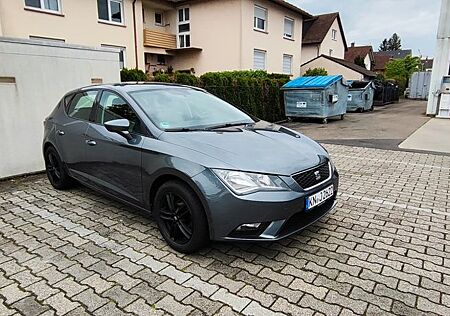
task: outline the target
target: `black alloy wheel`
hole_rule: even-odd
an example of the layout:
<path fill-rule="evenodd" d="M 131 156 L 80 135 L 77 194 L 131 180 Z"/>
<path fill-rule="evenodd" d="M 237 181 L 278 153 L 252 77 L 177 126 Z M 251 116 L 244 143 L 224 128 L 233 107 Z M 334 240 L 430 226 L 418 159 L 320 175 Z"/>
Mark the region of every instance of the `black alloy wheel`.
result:
<path fill-rule="evenodd" d="M 52 186 L 58 190 L 62 190 L 67 189 L 73 186 L 74 182 L 70 177 L 67 172 L 64 164 L 60 158 L 55 148 L 54 147 L 50 147 L 46 149 L 44 156 L 46 171 L 47 176 Z"/>
<path fill-rule="evenodd" d="M 159 188 L 154 198 L 153 209 L 153 214 L 163 237 L 172 248 L 183 253 L 192 253 L 204 247 L 209 241 L 209 232 L 207 218 L 203 207 L 195 192 L 188 186 L 181 181 L 173 180 L 165 183 Z"/>

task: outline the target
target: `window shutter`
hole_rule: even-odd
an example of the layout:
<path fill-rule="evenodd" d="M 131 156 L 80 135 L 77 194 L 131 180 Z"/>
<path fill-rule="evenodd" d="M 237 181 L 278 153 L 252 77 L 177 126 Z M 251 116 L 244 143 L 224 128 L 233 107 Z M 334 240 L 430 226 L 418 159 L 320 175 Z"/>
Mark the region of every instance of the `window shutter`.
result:
<path fill-rule="evenodd" d="M 256 6 L 254 8 L 254 14 L 256 18 L 260 18 L 261 19 L 266 20 L 266 10 L 263 8 Z"/>
<path fill-rule="evenodd" d="M 266 65 L 266 52 L 264 51 L 258 50 L 254 50 L 254 69 L 257 70 L 265 70 L 266 68 L 265 63 Z"/>
<path fill-rule="evenodd" d="M 292 72 L 292 56 L 290 55 L 283 55 L 283 73 L 286 74 L 291 74 Z"/>
<path fill-rule="evenodd" d="M 290 36 L 288 37 L 292 37 L 293 33 L 293 21 L 289 19 L 285 19 L 284 22 L 284 34 Z"/>

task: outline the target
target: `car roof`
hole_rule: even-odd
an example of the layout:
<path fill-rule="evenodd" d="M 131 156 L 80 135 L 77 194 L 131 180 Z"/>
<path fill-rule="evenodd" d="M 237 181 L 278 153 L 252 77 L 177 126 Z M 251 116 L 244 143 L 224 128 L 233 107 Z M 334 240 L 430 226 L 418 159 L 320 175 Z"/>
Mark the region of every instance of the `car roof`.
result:
<path fill-rule="evenodd" d="M 205 91 L 205 90 L 200 88 L 184 85 L 172 83 L 152 82 L 121 82 L 123 83 L 103 84 L 86 86 L 79 89 L 80 90 L 92 89 L 93 88 L 108 89 L 125 92 L 130 92 L 157 89 L 174 89 L 185 88 L 198 90 Z"/>

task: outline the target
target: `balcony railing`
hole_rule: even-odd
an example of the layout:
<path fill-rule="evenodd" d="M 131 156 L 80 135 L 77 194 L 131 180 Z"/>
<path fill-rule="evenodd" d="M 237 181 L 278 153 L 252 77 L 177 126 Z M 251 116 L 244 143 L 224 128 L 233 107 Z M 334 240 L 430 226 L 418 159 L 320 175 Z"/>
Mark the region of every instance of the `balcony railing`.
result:
<path fill-rule="evenodd" d="M 176 35 L 147 29 L 144 29 L 144 46 L 155 47 L 169 49 L 174 49 L 177 47 L 176 40 Z"/>

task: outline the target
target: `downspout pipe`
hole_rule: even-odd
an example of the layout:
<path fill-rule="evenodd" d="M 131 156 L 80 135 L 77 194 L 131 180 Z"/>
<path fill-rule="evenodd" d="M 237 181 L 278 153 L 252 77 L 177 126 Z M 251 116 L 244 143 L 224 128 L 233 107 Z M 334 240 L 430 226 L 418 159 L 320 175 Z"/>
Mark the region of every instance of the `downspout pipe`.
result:
<path fill-rule="evenodd" d="M 138 69 L 138 50 L 137 35 L 136 16 L 136 10 L 135 5 L 137 0 L 133 0 L 132 6 L 133 16 L 133 23 L 134 39 L 134 43 L 135 61 L 135 68 Z"/>

